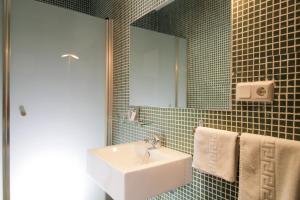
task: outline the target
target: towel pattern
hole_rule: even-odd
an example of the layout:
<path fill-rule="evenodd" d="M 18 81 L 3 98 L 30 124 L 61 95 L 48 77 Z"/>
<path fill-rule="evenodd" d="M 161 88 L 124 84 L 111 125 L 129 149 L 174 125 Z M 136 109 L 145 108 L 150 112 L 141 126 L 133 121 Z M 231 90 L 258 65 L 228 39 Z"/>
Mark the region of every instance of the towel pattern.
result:
<path fill-rule="evenodd" d="M 240 165 L 239 188 L 239 200 L 300 200 L 300 159 L 300 142 L 267 136 L 253 134 L 243 133 L 240 139 Z"/>
<path fill-rule="evenodd" d="M 208 164 L 209 168 L 209 172 L 213 174 L 216 173 L 216 169 L 217 163 L 216 165 L 217 159 L 217 136 L 216 134 L 212 134 L 209 138 L 208 145 L 208 152 L 209 156 L 208 157 L 209 159 Z"/>
<path fill-rule="evenodd" d="M 261 190 L 260 194 L 262 200 L 275 200 L 275 165 L 276 167 L 275 158 L 275 141 L 273 140 L 269 141 L 263 140 L 261 144 Z"/>

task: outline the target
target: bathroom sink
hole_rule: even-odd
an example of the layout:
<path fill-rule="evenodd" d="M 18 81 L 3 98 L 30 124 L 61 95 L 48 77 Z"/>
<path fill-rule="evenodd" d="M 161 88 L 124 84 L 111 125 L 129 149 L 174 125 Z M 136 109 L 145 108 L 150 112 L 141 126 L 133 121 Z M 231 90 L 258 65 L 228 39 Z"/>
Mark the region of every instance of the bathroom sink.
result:
<path fill-rule="evenodd" d="M 189 183 L 192 181 L 192 159 L 191 155 L 179 152 L 165 147 L 161 147 L 154 149 L 147 149 L 151 146 L 143 141 L 110 146 L 103 148 L 99 148 L 88 150 L 87 163 L 87 172 L 97 184 L 115 200 L 144 200 L 162 193 L 167 192 Z"/>

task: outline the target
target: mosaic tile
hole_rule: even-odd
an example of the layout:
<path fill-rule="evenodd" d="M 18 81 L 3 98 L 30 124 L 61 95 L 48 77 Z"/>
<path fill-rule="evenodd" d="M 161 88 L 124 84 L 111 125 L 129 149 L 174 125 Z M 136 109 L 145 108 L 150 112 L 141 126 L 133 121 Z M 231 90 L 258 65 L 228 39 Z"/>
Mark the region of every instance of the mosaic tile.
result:
<path fill-rule="evenodd" d="M 112 9 L 112 1 L 108 0 L 35 0 L 37 1 L 65 8 L 84 13 L 90 15 L 99 17 L 104 19 L 108 17 L 111 17 Z"/>
<path fill-rule="evenodd" d="M 164 2 L 164 0 L 133 0 L 129 1 L 115 0 L 113 16 L 114 20 L 114 75 L 113 130 L 113 143 L 118 144 L 142 139 L 156 132 L 161 133 L 164 139 L 163 144 L 168 147 L 191 154 L 193 150 L 193 137 L 192 128 L 196 126 L 199 120 L 204 120 L 205 126 L 219 129 L 265 135 L 300 141 L 300 2 L 295 0 L 259 0 L 232 0 L 231 15 L 232 20 L 231 33 L 231 60 L 232 68 L 231 99 L 232 108 L 227 110 L 215 109 L 197 109 L 159 108 L 141 107 L 141 115 L 147 125 L 141 126 L 121 120 L 121 116 L 127 111 L 129 99 L 129 43 L 130 38 L 129 25 L 136 20 Z M 238 183 L 231 184 L 221 179 L 201 173 L 194 168 L 193 173 L 193 182 L 172 192 L 165 193 L 154 198 L 164 200 L 190 200 L 194 199 L 213 200 L 217 199 L 226 200 L 237 200 L 238 192 Z M 240 102 L 235 102 L 235 87 L 238 82 L 268 80 L 275 80 L 275 96 L 273 104 Z"/>

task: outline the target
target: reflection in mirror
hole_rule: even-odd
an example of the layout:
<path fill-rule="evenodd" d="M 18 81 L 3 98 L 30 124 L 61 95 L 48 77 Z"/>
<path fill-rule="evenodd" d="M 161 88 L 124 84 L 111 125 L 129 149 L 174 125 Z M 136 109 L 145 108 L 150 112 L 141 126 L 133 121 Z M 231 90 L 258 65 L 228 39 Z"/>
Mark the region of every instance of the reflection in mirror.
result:
<path fill-rule="evenodd" d="M 165 107 L 176 107 L 178 106 L 185 107 L 186 103 L 186 44 L 186 40 L 182 38 L 137 27 L 131 27 L 132 42 L 131 43 L 132 50 L 131 52 L 132 58 L 139 58 L 137 59 L 132 59 L 130 74 L 130 88 L 131 94 L 130 103 L 131 105 Z M 179 82 L 177 85 L 177 78 Z"/>
<path fill-rule="evenodd" d="M 231 68 L 230 64 L 231 54 L 230 44 L 231 40 L 231 0 L 173 0 L 167 5 L 161 6 L 132 23 L 130 29 L 130 60 L 129 83 L 129 102 L 131 106 L 173 107 L 211 109 L 226 109 L 230 108 L 231 93 Z"/>

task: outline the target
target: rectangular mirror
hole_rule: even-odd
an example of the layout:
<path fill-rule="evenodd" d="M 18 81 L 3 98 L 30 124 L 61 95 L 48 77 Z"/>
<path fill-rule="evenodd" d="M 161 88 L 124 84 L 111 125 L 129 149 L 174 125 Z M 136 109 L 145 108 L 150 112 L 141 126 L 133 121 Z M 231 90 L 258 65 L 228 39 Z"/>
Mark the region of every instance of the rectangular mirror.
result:
<path fill-rule="evenodd" d="M 164 4 L 147 14 L 132 23 L 130 27 L 130 59 L 129 82 L 129 106 L 171 107 L 189 108 L 212 109 L 225 110 L 230 108 L 231 102 L 231 0 L 169 0 Z"/>

